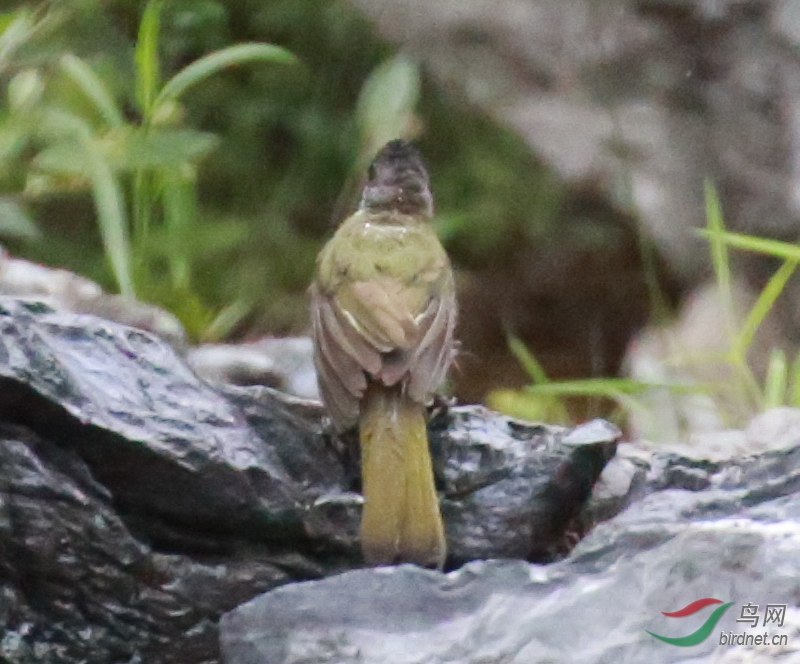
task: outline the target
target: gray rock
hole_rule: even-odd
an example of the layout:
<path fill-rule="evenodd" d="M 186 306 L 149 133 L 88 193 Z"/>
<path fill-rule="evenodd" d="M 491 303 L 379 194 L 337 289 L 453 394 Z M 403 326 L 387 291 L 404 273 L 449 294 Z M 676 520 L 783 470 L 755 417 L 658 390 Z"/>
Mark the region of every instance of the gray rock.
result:
<path fill-rule="evenodd" d="M 745 432 L 750 450 L 757 451 L 779 449 L 796 445 L 800 439 L 800 408 L 792 407 L 776 407 L 763 412 L 752 419 Z"/>
<path fill-rule="evenodd" d="M 357 491 L 358 467 L 349 442 L 329 437 L 320 405 L 263 388 L 213 385 L 196 377 L 171 347 L 148 333 L 91 316 L 58 312 L 43 304 L 0 297 L 0 625 L 0 661 L 12 664 L 137 664 L 211 664 L 219 661 L 218 617 L 257 594 L 283 584 L 323 577 L 360 566 L 357 537 L 361 501 Z M 576 431 L 517 422 L 480 408 L 463 407 L 436 413 L 430 428 L 454 566 L 483 556 L 552 558 L 559 555 L 605 463 L 613 456 L 619 431 L 597 423 Z"/>
<path fill-rule="evenodd" d="M 185 330 L 179 320 L 167 310 L 152 304 L 104 292 L 99 284 L 82 276 L 66 270 L 53 268 L 13 257 L 0 246 L 0 295 L 36 299 L 57 309 L 95 315 L 157 334 L 178 349 L 183 349 L 187 342 Z"/>
<path fill-rule="evenodd" d="M 737 662 L 800 661 L 800 612 L 796 607 L 800 584 L 800 444 L 721 464 L 669 454 L 653 454 L 634 446 L 621 446 L 620 455 L 610 462 L 603 474 L 614 474 L 614 466 L 622 466 L 628 481 L 615 483 L 617 491 L 593 497 L 595 510 L 612 496 L 628 498 L 629 508 L 597 527 L 564 560 L 545 566 L 516 561 L 473 562 L 447 575 L 408 566 L 349 572 L 336 577 L 287 586 L 269 592 L 224 615 L 220 623 L 224 664 L 289 664 L 297 662 L 347 662 L 397 664 L 457 662 L 467 664 L 500 662 L 532 664 L 558 662 Z M 697 630 L 713 609 L 685 619 L 665 618 L 661 611 L 675 611 L 704 596 L 733 603 L 704 642 L 689 648 L 667 645 L 646 632 L 682 637 Z M 762 621 L 767 603 L 788 605 L 785 623 L 753 626 L 736 621 L 746 603 L 758 605 Z M 786 646 L 720 646 L 721 633 L 763 634 L 787 635 Z"/>
<path fill-rule="evenodd" d="M 11 300 L 0 301 L 0 375 L 7 384 L 0 407 L 0 419 L 29 426 L 42 435 L 69 439 L 99 479 L 122 504 L 136 504 L 139 510 L 187 524 L 196 523 L 227 530 L 269 530 L 300 516 L 298 498 L 273 449 L 265 445 L 250 428 L 239 410 L 224 400 L 214 388 L 197 379 L 173 351 L 150 334 L 88 316 L 59 313 L 42 305 Z M 109 459 L 109 446 L 114 445 L 115 455 Z"/>
<path fill-rule="evenodd" d="M 262 385 L 275 388 L 302 398 L 319 399 L 315 368 L 313 362 L 313 346 L 310 337 L 289 337 L 285 338 L 265 338 L 254 342 L 237 344 L 204 344 L 188 350 L 186 357 L 188 363 L 198 375 L 208 380 L 239 385 Z"/>
<path fill-rule="evenodd" d="M 209 660 L 217 652 L 216 619 L 220 612 L 251 596 L 255 588 L 266 590 L 292 578 L 280 564 L 263 560 L 212 559 L 196 560 L 180 554 L 158 554 L 134 536 L 115 509 L 110 492 L 94 480 L 90 470 L 75 451 L 40 438 L 25 428 L 2 424 L 0 428 L 0 600 L 0 622 L 4 627 L 0 643 L 0 659 L 11 664 L 60 664 L 64 662 L 127 662 L 140 655 L 147 661 L 184 662 Z"/>

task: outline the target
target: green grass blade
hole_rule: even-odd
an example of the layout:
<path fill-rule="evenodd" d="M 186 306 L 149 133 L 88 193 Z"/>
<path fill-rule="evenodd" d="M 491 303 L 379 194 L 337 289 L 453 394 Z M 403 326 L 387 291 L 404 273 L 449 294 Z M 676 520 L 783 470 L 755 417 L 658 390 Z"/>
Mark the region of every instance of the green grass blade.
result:
<path fill-rule="evenodd" d="M 137 128 L 124 134 L 119 141 L 119 145 L 116 151 L 114 164 L 118 169 L 128 171 L 144 170 L 153 171 L 159 169 L 179 169 L 185 164 L 197 163 L 219 144 L 219 138 L 213 134 L 182 128 L 150 127 Z"/>
<path fill-rule="evenodd" d="M 800 247 L 796 244 L 730 232 L 725 232 L 720 234 L 720 240 L 729 247 L 765 254 L 780 258 L 797 260 L 800 261 Z M 711 233 L 699 229 L 698 233 L 705 237 L 710 237 Z"/>
<path fill-rule="evenodd" d="M 735 378 L 729 383 L 723 381 L 718 384 L 715 391 L 719 394 L 727 393 L 733 394 L 739 402 L 748 404 L 753 408 L 760 408 L 760 405 L 763 401 L 763 391 L 756 375 L 747 361 L 746 356 L 741 355 L 737 358 L 728 360 L 730 365 L 734 371 Z"/>
<path fill-rule="evenodd" d="M 103 159 L 100 151 L 89 139 L 84 142 L 87 160 L 89 165 L 92 188 L 100 226 L 101 235 L 106 253 L 119 286 L 121 294 L 127 297 L 134 297 L 135 293 L 131 276 L 131 256 L 123 194 L 111 166 Z"/>
<path fill-rule="evenodd" d="M 133 183 L 133 216 L 134 224 L 133 237 L 134 259 L 136 263 L 136 276 L 147 275 L 147 251 L 154 207 L 156 202 L 155 188 L 153 184 L 153 173 L 137 168 Z"/>
<path fill-rule="evenodd" d="M 220 311 L 206 329 L 202 331 L 201 341 L 206 342 L 218 342 L 225 338 L 253 309 L 253 304 L 241 299 L 237 300 Z"/>
<path fill-rule="evenodd" d="M 785 402 L 787 383 L 788 368 L 785 354 L 780 348 L 773 348 L 771 352 L 770 357 L 767 374 L 765 381 L 763 408 L 771 408 L 783 405 Z"/>
<path fill-rule="evenodd" d="M 542 367 L 525 345 L 518 337 L 508 334 L 508 340 L 509 348 L 528 374 L 535 384 L 543 384 L 551 382 Z"/>
<path fill-rule="evenodd" d="M 420 75 L 417 65 L 405 55 L 397 55 L 383 62 L 371 72 L 360 93 L 356 109 L 356 118 L 362 138 L 361 153 L 355 167 L 360 175 L 375 154 L 384 144 L 390 140 L 409 136 L 420 93 Z"/>
<path fill-rule="evenodd" d="M 664 323 L 672 317 L 672 308 L 668 303 L 668 299 L 660 283 L 658 271 L 658 253 L 655 242 L 651 238 L 639 222 L 636 229 L 636 236 L 645 282 L 650 304 L 650 309 L 653 322 L 657 325 Z"/>
<path fill-rule="evenodd" d="M 170 240 L 171 248 L 167 256 L 173 287 L 177 290 L 188 290 L 190 281 L 190 263 L 187 249 L 188 237 L 196 215 L 195 171 L 187 164 L 181 168 L 162 171 L 159 178 L 162 190 L 166 231 Z"/>
<path fill-rule="evenodd" d="M 706 180 L 704 184 L 707 227 L 706 236 L 710 240 L 711 256 L 717 285 L 720 291 L 725 314 L 727 331 L 731 334 L 733 326 L 733 313 L 731 285 L 732 281 L 728 250 L 723 238 L 725 231 L 720 202 L 715 188 L 710 181 Z"/>
<path fill-rule="evenodd" d="M 267 62 L 281 64 L 292 64 L 297 62 L 295 56 L 285 49 L 274 45 L 257 43 L 248 43 L 229 47 L 204 56 L 187 66 L 166 83 L 157 97 L 153 105 L 154 110 L 167 102 L 175 101 L 189 89 L 215 74 L 230 67 L 256 62 Z"/>
<path fill-rule="evenodd" d="M 118 128 L 124 125 L 124 119 L 114 100 L 100 79 L 87 63 L 71 53 L 67 53 L 61 57 L 59 64 L 62 71 L 81 91 L 95 107 L 102 118 L 110 128 Z"/>
<path fill-rule="evenodd" d="M 150 119 L 160 84 L 160 71 L 158 49 L 160 26 L 160 17 L 163 4 L 163 0 L 151 0 L 146 7 L 140 24 L 135 51 L 135 58 L 136 80 L 135 86 L 137 102 L 146 120 Z"/>
<path fill-rule="evenodd" d="M 14 12 L 7 13 L 3 15 L 3 22 L 4 26 L 0 35 L 0 72 L 3 72 L 9 65 L 12 57 L 16 50 L 30 38 L 35 29 L 35 23 L 31 13 L 26 9 L 20 9 Z"/>
<path fill-rule="evenodd" d="M 586 378 L 574 380 L 556 381 L 524 387 L 525 391 L 541 394 L 549 394 L 561 396 L 593 396 L 613 398 L 617 398 L 621 395 L 637 395 L 654 388 L 665 388 L 678 393 L 691 393 L 709 391 L 709 386 L 698 384 L 688 384 L 656 383 L 636 380 L 628 378 Z"/>
<path fill-rule="evenodd" d="M 792 363 L 790 380 L 791 380 L 790 392 L 787 404 L 796 407 L 800 407 L 800 352 L 798 352 L 795 357 L 794 362 Z"/>
<path fill-rule="evenodd" d="M 17 17 L 17 12 L 13 11 L 5 11 L 0 13 L 0 37 L 4 33 Z"/>
<path fill-rule="evenodd" d="M 797 267 L 799 261 L 795 259 L 787 259 L 773 275 L 759 295 L 758 299 L 751 309 L 739 333 L 734 346 L 734 356 L 744 355 L 751 344 L 756 332 L 769 312 Z"/>
<path fill-rule="evenodd" d="M 511 416 L 533 421 L 559 422 L 567 425 L 570 420 L 569 413 L 563 401 L 559 398 L 548 395 L 532 395 L 520 390 L 502 389 L 492 390 L 487 396 L 486 403 L 488 407 Z"/>
<path fill-rule="evenodd" d="M 95 142 L 90 125 L 81 117 L 58 108 L 46 110 L 41 116 L 40 129 L 44 134 L 54 137 L 60 141 L 73 140 L 76 151 L 80 151 L 79 159 L 83 162 L 91 184 L 104 250 L 122 294 L 128 297 L 135 297 L 131 273 L 131 252 L 128 237 L 128 225 L 123 193 L 112 166 L 104 157 L 103 148 Z"/>
<path fill-rule="evenodd" d="M 25 240 L 36 240 L 41 237 L 41 233 L 30 217 L 17 200 L 10 196 L 0 196 L 0 236 L 7 238 L 17 238 Z"/>

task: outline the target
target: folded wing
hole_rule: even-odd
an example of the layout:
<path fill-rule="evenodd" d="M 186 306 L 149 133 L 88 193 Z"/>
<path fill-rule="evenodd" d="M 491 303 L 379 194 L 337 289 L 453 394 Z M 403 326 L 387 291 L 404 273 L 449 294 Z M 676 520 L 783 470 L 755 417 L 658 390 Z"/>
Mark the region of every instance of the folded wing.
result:
<path fill-rule="evenodd" d="M 354 282 L 338 289 L 335 296 L 328 295 L 315 286 L 311 289 L 312 333 L 315 339 L 315 358 L 321 395 L 336 426 L 342 430 L 356 423 L 359 413 L 359 401 L 366 388 L 368 377 L 389 386 L 402 382 L 408 395 L 417 402 L 428 403 L 444 379 L 454 356 L 454 333 L 456 318 L 456 302 L 452 273 L 446 269 L 440 283 L 407 286 L 391 279 Z"/>

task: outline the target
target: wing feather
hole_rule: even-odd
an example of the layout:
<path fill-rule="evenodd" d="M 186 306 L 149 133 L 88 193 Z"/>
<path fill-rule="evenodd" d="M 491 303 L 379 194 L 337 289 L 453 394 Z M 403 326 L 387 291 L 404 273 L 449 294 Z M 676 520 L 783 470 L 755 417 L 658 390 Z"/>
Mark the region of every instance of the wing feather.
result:
<path fill-rule="evenodd" d="M 444 379 L 454 356 L 454 334 L 456 318 L 456 301 L 452 273 L 446 268 L 441 284 L 421 283 L 408 285 L 389 279 L 378 280 L 372 283 L 356 282 L 338 290 L 335 298 L 324 293 L 314 285 L 311 289 L 312 307 L 312 332 L 315 342 L 315 358 L 321 395 L 336 426 L 342 430 L 356 423 L 359 413 L 359 403 L 370 377 L 390 386 L 405 380 L 406 392 L 415 401 L 428 403 Z"/>
<path fill-rule="evenodd" d="M 436 301 L 435 311 L 411 360 L 407 391 L 410 398 L 427 404 L 444 381 L 448 370 L 454 358 L 456 345 L 454 340 L 457 312 L 457 305 L 452 273 L 448 273 L 446 280 Z"/>
<path fill-rule="evenodd" d="M 359 414 L 359 400 L 366 386 L 366 378 L 359 362 L 355 359 L 356 351 L 347 343 L 341 343 L 342 336 L 336 334 L 336 320 L 324 296 L 320 295 L 317 289 L 312 287 L 311 291 L 312 333 L 314 340 L 314 360 L 317 371 L 318 384 L 321 398 L 326 405 L 333 421 L 338 429 L 345 429 L 356 422 Z"/>

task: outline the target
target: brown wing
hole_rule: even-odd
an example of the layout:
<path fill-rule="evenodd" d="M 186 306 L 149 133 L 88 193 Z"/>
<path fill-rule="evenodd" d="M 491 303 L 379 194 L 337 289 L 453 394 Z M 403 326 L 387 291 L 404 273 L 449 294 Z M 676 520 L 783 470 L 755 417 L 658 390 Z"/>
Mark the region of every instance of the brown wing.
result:
<path fill-rule="evenodd" d="M 314 357 L 320 394 L 335 425 L 342 430 L 357 422 L 359 411 L 359 400 L 366 386 L 365 370 L 371 372 L 380 370 L 381 363 L 379 354 L 360 337 L 351 333 L 349 323 L 343 326 L 329 299 L 320 293 L 315 284 L 311 286 L 311 301 L 312 334 L 314 341 Z"/>
<path fill-rule="evenodd" d="M 453 357 L 456 306 L 452 275 L 448 272 L 440 293 L 428 299 L 420 314 L 416 305 L 419 296 L 405 290 L 393 281 L 357 282 L 339 290 L 334 301 L 312 285 L 312 332 L 315 342 L 315 359 L 321 396 L 336 426 L 342 430 L 356 423 L 359 413 L 359 401 L 366 387 L 368 376 L 391 386 L 405 379 L 408 393 L 414 400 L 427 403 L 443 380 Z"/>
<path fill-rule="evenodd" d="M 457 314 L 457 303 L 452 273 L 448 271 L 446 279 L 437 298 L 431 302 L 430 322 L 426 324 L 423 336 L 415 351 L 409 367 L 410 371 L 406 391 L 413 400 L 429 404 L 435 392 L 441 386 L 454 359 L 457 347 L 454 337 Z"/>

